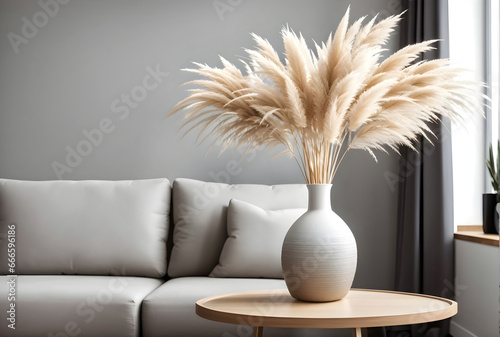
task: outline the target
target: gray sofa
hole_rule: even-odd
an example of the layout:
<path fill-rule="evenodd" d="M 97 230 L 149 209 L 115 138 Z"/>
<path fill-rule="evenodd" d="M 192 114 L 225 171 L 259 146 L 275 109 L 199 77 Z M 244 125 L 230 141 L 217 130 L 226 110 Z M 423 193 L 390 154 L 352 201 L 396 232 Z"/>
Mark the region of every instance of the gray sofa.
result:
<path fill-rule="evenodd" d="M 195 315 L 195 301 L 204 297 L 223 293 L 247 290 L 285 288 L 283 279 L 256 277 L 245 277 L 246 273 L 225 277 L 214 277 L 213 271 L 217 264 L 227 238 L 227 210 L 231 199 L 237 199 L 268 210 L 305 208 L 307 203 L 307 191 L 304 185 L 233 185 L 210 183 L 187 179 L 177 179 L 172 184 L 166 179 L 157 179 L 126 181 L 49 181 L 41 182 L 0 179 L 0 336 L 98 337 L 103 336 L 186 337 L 195 336 L 216 337 L 251 336 L 250 328 L 205 320 Z M 308 336 L 331 335 L 331 331 L 288 329 L 265 329 L 265 336 Z"/>

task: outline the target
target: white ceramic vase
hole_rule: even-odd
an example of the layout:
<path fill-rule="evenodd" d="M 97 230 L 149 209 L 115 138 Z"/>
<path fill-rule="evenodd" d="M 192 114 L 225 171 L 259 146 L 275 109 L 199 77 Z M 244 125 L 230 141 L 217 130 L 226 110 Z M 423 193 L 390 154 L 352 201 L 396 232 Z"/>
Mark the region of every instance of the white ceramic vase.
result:
<path fill-rule="evenodd" d="M 330 199 L 331 184 L 307 184 L 309 196 L 308 210 L 291 226 L 285 238 L 282 249 L 282 266 L 287 287 L 291 295 L 298 300 L 313 302 L 327 302 L 341 299 L 349 292 L 354 278 L 357 262 L 357 248 L 355 239 L 350 229 L 340 217 L 332 211 Z"/>

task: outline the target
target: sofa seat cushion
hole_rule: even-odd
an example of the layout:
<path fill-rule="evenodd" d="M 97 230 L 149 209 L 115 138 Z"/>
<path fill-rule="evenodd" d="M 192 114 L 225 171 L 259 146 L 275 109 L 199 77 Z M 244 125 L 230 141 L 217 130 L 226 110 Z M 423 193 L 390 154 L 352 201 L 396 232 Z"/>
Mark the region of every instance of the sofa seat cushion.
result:
<path fill-rule="evenodd" d="M 64 336 L 93 337 L 103 337 L 116 336 L 125 337 L 140 336 L 140 312 L 142 300 L 165 281 L 149 278 L 113 276 L 88 276 L 60 275 L 56 276 L 42 275 L 38 276 L 30 275 L 24 275 L 16 277 L 15 310 L 15 330 L 9 328 L 5 317 L 0 325 L 0 336 L 25 337 L 41 336 L 60 337 Z M 12 278 L 3 274 L 0 278 L 0 310 L 4 315 L 9 309 L 10 303 L 6 294 L 11 293 L 8 283 Z"/>
<path fill-rule="evenodd" d="M 197 316 L 195 312 L 195 302 L 205 297 L 226 293 L 251 290 L 286 288 L 284 281 L 276 279 L 215 278 L 202 277 L 183 277 L 169 280 L 145 298 L 142 309 L 143 325 L 143 337 L 197 337 L 201 336 L 208 337 L 220 337 L 227 333 L 236 336 L 242 335 L 236 332 L 238 327 L 234 325 L 210 321 Z M 245 335 L 248 336 L 248 328 L 244 327 Z"/>
<path fill-rule="evenodd" d="M 170 184 L 168 179 L 157 179 L 114 181 L 27 181 L 0 179 L 0 263 L 0 274 L 8 274 L 7 252 L 8 227 L 15 224 L 16 238 L 16 274 L 62 274 L 140 276 L 158 278 L 164 277 L 167 268 L 166 255 L 166 246 L 170 205 Z"/>
<path fill-rule="evenodd" d="M 142 307 L 143 337 L 221 337 L 252 336 L 252 329 L 244 325 L 235 325 L 211 321 L 197 316 L 195 312 L 195 302 L 205 297 L 221 294 L 241 291 L 286 288 L 284 281 L 279 279 L 219 278 L 201 277 L 183 277 L 169 280 L 146 297 Z M 298 329 L 264 328 L 264 337 L 307 336 L 311 337 L 318 336 L 332 336 L 332 330 L 322 329 Z"/>

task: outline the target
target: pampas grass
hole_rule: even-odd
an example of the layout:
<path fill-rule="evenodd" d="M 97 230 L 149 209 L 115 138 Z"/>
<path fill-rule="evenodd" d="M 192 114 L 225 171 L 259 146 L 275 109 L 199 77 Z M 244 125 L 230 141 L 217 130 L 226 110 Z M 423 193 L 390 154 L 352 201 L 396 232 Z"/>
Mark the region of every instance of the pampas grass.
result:
<path fill-rule="evenodd" d="M 402 15 L 391 16 L 377 23 L 374 18 L 363 26 L 364 16 L 349 27 L 349 8 L 334 34 L 320 45 L 316 44 L 314 51 L 309 48 L 304 38 L 286 27 L 281 32 L 285 49 L 285 63 L 281 62 L 278 54 L 267 40 L 253 34 L 257 49 L 247 50 L 249 62 L 241 61 L 246 71 L 245 75 L 235 66 L 220 56 L 223 68 L 216 68 L 197 63 L 195 69 L 183 69 L 205 78 L 186 83 L 199 87 L 190 90 L 190 94 L 173 108 L 169 115 L 184 111 L 182 128 L 187 128 L 186 133 L 197 129 L 202 142 L 210 136 L 214 139 L 211 148 L 216 145 L 222 146 L 221 152 L 231 147 L 246 147 L 247 152 L 262 146 L 266 148 L 285 147 L 281 153 L 295 158 L 308 184 L 330 183 L 345 155 L 350 149 L 363 149 L 373 154 L 373 150 L 397 149 L 400 145 L 410 146 L 420 133 L 427 137 L 432 134 L 427 122 L 439 121 L 442 116 L 455 120 L 465 119 L 466 114 L 481 111 L 481 93 L 471 88 L 471 84 L 461 79 L 464 71 L 450 65 L 447 59 L 415 62 L 421 54 L 430 50 L 436 41 L 428 41 L 404 47 L 381 62 L 381 52 Z"/>

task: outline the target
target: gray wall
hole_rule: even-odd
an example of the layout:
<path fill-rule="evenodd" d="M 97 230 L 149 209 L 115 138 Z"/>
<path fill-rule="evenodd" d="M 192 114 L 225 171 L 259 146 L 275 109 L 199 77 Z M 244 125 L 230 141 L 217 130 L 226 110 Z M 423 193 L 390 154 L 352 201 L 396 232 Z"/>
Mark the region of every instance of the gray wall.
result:
<path fill-rule="evenodd" d="M 243 48 L 254 47 L 249 33 L 254 32 L 267 38 L 282 53 L 279 31 L 287 23 L 296 31 L 301 31 L 308 41 L 323 41 L 336 27 L 350 2 L 352 20 L 367 14 L 370 19 L 379 10 L 385 16 L 398 11 L 398 0 L 313 0 L 304 1 L 226 0 L 186 1 L 146 0 L 140 1 L 120 0 L 57 0 L 30 1 L 24 0 L 0 0 L 0 177 L 37 180 L 126 179 L 166 177 L 172 180 L 178 177 L 227 181 L 233 183 L 302 183 L 303 179 L 294 161 L 282 156 L 272 160 L 274 153 L 259 151 L 238 163 L 241 154 L 231 150 L 219 157 L 218 150 L 205 154 L 209 144 L 195 145 L 195 134 L 182 138 L 177 132 L 179 116 L 163 119 L 171 107 L 186 95 L 186 88 L 179 86 L 194 77 L 179 69 L 191 67 L 191 60 L 217 66 L 219 53 L 232 62 L 245 55 Z M 357 287 L 389 288 L 393 286 L 395 251 L 396 192 L 386 178 L 397 173 L 397 155 L 380 153 L 376 164 L 367 153 L 350 151 L 334 181 L 333 206 L 352 228 L 359 246 L 359 265 L 355 283 Z M 390 43 L 390 50 L 398 43 L 396 35 Z M 50 4 L 44 11 L 40 4 Z M 152 71 L 156 76 L 147 77 Z"/>

